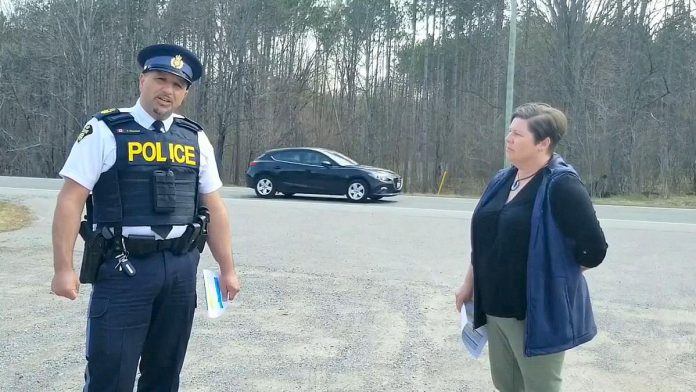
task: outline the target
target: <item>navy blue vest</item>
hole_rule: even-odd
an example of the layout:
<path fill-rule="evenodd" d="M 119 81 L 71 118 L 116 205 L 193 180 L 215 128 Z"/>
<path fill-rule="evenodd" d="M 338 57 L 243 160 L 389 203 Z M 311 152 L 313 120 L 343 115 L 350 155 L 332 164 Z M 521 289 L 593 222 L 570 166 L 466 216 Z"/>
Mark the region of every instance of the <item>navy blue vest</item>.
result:
<path fill-rule="evenodd" d="M 562 233 L 553 216 L 550 199 L 550 186 L 557 178 L 567 175 L 578 176 L 577 172 L 555 152 L 547 167 L 541 171 L 543 178 L 537 193 L 532 213 L 530 240 L 527 269 L 527 307 L 524 345 L 525 357 L 550 354 L 566 350 L 591 340 L 597 334 L 588 287 L 579 264 L 574 257 L 574 243 Z M 476 208 L 478 210 L 492 199 L 497 192 L 508 190 L 502 188 L 506 181 L 515 175 L 517 170 L 511 167 L 499 171 L 487 187 Z M 475 286 L 474 303 L 474 328 L 486 324 L 486 316 L 481 310 L 480 297 Z M 472 252 L 472 258 L 477 257 L 475 248 Z"/>
<path fill-rule="evenodd" d="M 168 132 L 163 133 L 146 129 L 137 123 L 130 113 L 121 113 L 115 110 L 101 112 L 93 117 L 105 123 L 114 135 L 116 143 L 116 160 L 114 166 L 101 175 L 92 192 L 94 223 L 103 226 L 130 226 L 183 225 L 192 223 L 198 204 L 198 182 L 200 163 L 200 151 L 198 143 L 198 132 L 202 129 L 198 124 L 185 118 L 175 118 Z"/>

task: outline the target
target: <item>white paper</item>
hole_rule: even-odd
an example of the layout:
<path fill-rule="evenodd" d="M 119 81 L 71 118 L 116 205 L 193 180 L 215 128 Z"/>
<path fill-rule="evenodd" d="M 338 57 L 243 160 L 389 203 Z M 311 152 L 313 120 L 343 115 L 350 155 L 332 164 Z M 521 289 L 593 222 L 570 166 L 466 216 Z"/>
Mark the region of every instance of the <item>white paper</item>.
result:
<path fill-rule="evenodd" d="M 478 329 L 473 329 L 474 313 L 474 307 L 473 302 L 468 302 L 463 305 L 461 315 L 461 326 L 460 324 L 462 342 L 465 347 L 471 356 L 476 359 L 480 357 L 486 344 L 488 339 L 486 326 L 479 327 Z"/>
<path fill-rule="evenodd" d="M 228 304 L 228 303 L 222 294 L 219 281 L 219 272 L 203 269 L 203 279 L 204 283 L 207 313 L 209 318 L 216 318 L 223 314 Z"/>

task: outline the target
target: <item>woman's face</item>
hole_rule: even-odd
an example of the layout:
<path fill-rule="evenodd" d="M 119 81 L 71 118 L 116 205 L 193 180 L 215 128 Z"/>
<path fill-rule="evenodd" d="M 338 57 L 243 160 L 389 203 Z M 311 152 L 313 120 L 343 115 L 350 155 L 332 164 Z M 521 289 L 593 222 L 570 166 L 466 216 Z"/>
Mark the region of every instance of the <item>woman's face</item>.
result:
<path fill-rule="evenodd" d="M 545 154 L 549 146 L 550 140 L 547 138 L 538 143 L 534 140 L 534 135 L 529 128 L 528 121 L 520 118 L 514 118 L 510 125 L 509 132 L 506 138 L 506 155 L 508 160 L 513 164 L 517 166 L 521 163 L 536 161 L 540 155 Z"/>

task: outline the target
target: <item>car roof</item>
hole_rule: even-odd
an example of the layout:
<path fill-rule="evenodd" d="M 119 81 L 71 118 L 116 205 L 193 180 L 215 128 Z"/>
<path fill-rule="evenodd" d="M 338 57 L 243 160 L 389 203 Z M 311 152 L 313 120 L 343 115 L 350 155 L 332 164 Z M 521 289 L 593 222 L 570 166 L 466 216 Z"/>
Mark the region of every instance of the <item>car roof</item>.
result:
<path fill-rule="evenodd" d="M 267 150 L 264 154 L 276 152 L 295 150 L 310 150 L 325 153 L 337 153 L 336 151 L 324 148 L 312 147 L 287 147 L 285 148 L 281 148 L 271 149 Z"/>

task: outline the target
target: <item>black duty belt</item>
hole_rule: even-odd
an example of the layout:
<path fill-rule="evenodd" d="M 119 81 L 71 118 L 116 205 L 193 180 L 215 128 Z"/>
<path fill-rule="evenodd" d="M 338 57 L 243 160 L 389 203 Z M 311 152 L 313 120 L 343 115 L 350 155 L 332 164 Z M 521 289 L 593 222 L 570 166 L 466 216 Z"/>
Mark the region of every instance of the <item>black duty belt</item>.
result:
<path fill-rule="evenodd" d="M 137 256 L 145 256 L 157 252 L 169 250 L 173 251 L 180 248 L 180 242 L 185 240 L 181 238 L 177 238 L 161 240 L 157 240 L 149 236 L 147 237 L 132 236 L 124 238 L 125 248 L 130 255 Z"/>
<path fill-rule="evenodd" d="M 154 236 L 132 235 L 125 238 L 121 237 L 122 232 L 120 226 L 116 226 L 114 232 L 115 238 L 109 237 L 109 250 L 122 255 L 126 252 L 134 256 L 146 256 L 156 252 L 169 251 L 177 255 L 185 254 L 196 249 L 200 252 L 203 252 L 208 235 L 209 211 L 204 207 L 200 207 L 193 223 L 187 225 L 185 231 L 179 238 L 156 240 Z M 120 243 L 121 238 L 126 249 L 124 250 Z M 107 233 L 111 234 L 107 228 Z"/>

